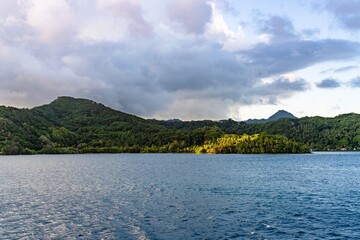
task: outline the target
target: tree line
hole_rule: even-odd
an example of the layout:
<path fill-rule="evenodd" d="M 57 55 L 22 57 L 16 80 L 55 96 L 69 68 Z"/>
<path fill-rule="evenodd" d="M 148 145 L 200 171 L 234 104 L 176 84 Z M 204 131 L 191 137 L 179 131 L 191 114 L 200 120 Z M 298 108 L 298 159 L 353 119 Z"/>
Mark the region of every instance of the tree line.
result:
<path fill-rule="evenodd" d="M 60 97 L 51 103 L 31 109 L 20 109 L 9 107 L 0 107 L 0 153 L 5 154 L 65 153 L 120 153 L 124 152 L 139 153 L 165 153 L 169 152 L 180 153 L 296 153 L 307 152 L 311 149 L 316 150 L 360 150 L 360 114 L 347 114 L 332 118 L 315 117 L 296 119 L 283 119 L 266 123 L 248 124 L 244 122 L 237 122 L 230 119 L 219 121 L 190 121 L 186 122 L 178 120 L 167 121 L 149 120 L 114 110 L 91 100 Z"/>

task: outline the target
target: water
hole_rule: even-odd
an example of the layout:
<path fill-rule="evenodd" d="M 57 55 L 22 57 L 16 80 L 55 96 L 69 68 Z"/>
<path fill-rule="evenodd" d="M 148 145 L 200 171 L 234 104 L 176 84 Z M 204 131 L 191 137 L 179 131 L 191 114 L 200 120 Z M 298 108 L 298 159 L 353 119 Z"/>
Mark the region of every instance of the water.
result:
<path fill-rule="evenodd" d="M 0 239 L 360 239 L 360 153 L 335 154 L 289 155 L 156 155 L 125 154 L 113 155 L 69 155 L 0 157 Z"/>

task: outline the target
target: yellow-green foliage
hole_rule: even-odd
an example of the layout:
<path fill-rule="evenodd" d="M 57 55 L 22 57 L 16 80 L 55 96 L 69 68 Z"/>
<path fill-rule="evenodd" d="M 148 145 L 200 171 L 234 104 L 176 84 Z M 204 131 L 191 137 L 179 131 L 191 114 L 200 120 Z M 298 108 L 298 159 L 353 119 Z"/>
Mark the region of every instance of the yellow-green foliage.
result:
<path fill-rule="evenodd" d="M 269 135 L 265 133 L 259 133 L 261 134 L 248 135 L 224 134 L 222 137 L 218 138 L 214 141 L 205 141 L 204 145 L 195 147 L 194 150 L 195 153 L 207 153 L 211 154 L 226 153 L 242 153 L 246 154 L 257 153 L 300 153 L 309 152 L 309 149 L 300 144 L 290 140 L 285 137 L 276 135 Z"/>

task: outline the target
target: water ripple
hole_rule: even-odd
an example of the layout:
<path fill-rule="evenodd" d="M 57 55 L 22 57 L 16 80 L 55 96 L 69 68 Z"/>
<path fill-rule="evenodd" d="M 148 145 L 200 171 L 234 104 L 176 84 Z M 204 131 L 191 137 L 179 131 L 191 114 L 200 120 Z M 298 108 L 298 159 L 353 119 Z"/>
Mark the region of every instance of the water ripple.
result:
<path fill-rule="evenodd" d="M 141 240 L 150 239 L 360 239 L 360 154 L 329 155 L 325 154 L 305 155 L 218 155 L 214 156 L 202 155 L 124 155 L 85 155 L 0 157 L 0 239 L 137 239 Z"/>

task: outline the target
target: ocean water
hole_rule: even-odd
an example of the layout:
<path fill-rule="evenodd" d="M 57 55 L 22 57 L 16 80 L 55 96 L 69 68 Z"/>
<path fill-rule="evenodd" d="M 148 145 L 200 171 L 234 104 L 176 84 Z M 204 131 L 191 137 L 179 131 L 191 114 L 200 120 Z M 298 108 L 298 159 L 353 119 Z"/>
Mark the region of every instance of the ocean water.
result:
<path fill-rule="evenodd" d="M 333 153 L 331 154 L 285 155 L 253 155 L 129 154 L 8 156 L 0 156 L 0 239 L 256 239 L 360 239 L 360 153 Z"/>

